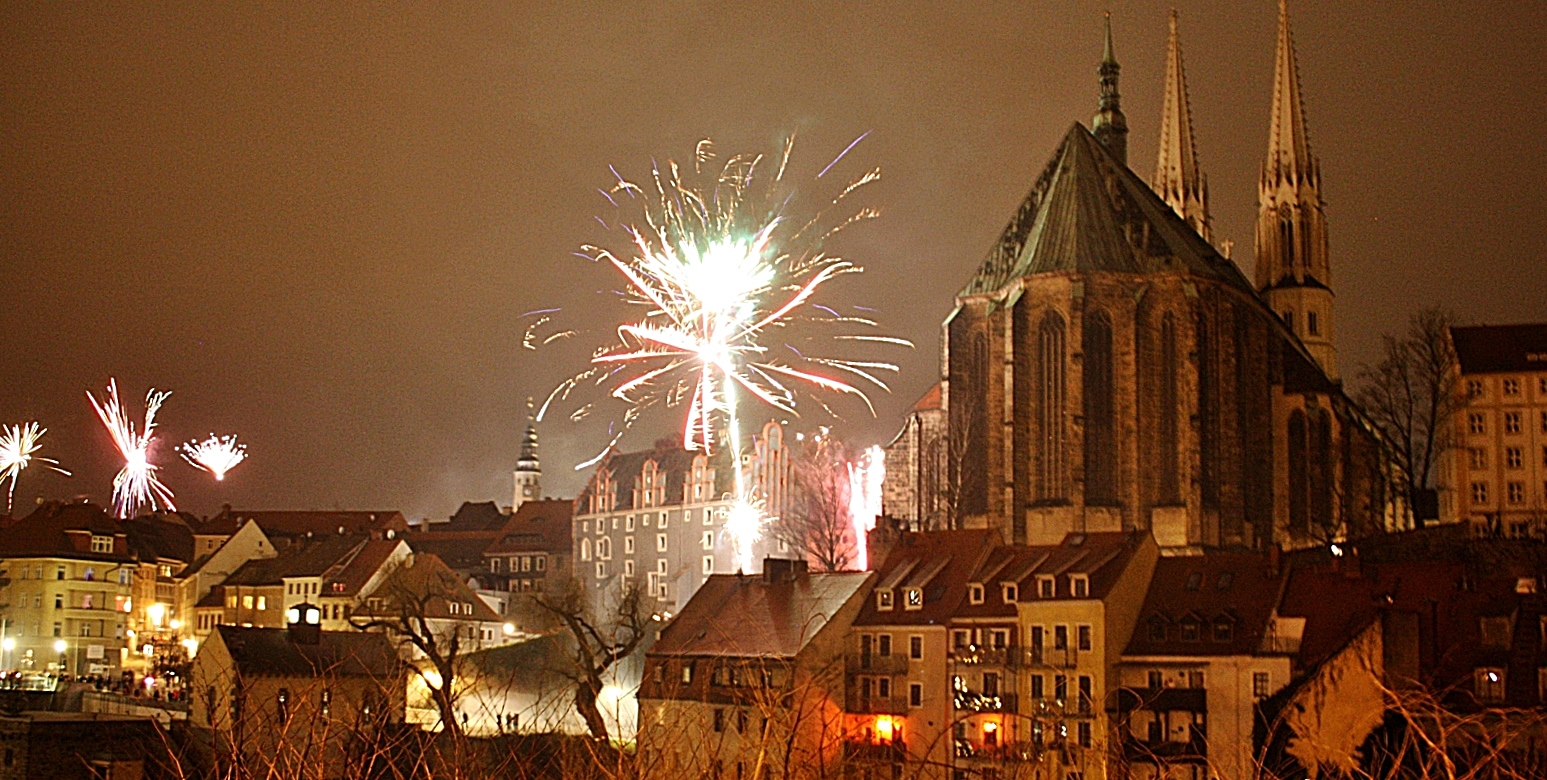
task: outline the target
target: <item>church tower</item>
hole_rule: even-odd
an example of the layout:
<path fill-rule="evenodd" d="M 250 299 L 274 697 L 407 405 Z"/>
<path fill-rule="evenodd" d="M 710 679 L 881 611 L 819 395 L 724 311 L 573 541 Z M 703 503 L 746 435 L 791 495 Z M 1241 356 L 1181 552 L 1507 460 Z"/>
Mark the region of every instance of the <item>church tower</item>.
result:
<path fill-rule="evenodd" d="M 1125 117 L 1120 108 L 1120 96 L 1118 90 L 1120 67 L 1114 54 L 1110 16 L 1108 12 L 1105 21 L 1105 41 L 1104 56 L 1098 71 L 1100 78 L 1100 96 L 1097 113 L 1093 118 L 1091 132 L 1116 160 L 1127 165 L 1126 146 L 1128 130 Z"/>
<path fill-rule="evenodd" d="M 1151 184 L 1156 193 L 1186 222 L 1206 240 L 1212 241 L 1208 201 L 1207 179 L 1200 172 L 1196 156 L 1190 106 L 1179 41 L 1177 11 L 1170 12 L 1170 28 L 1162 114 L 1156 168 Z"/>
<path fill-rule="evenodd" d="M 1329 377 L 1338 379 L 1328 241 L 1320 181 L 1319 163 L 1311 152 L 1306 129 L 1295 51 L 1289 24 L 1286 0 L 1281 0 L 1268 154 L 1262 170 L 1259 188 L 1259 217 L 1256 229 L 1256 286 L 1267 302 L 1301 340 Z"/>
<path fill-rule="evenodd" d="M 523 439 L 520 454 L 514 474 L 514 493 L 512 507 L 512 515 L 516 512 L 524 502 L 540 499 L 541 495 L 540 479 L 541 471 L 537 453 L 538 447 L 538 436 L 530 411 L 531 403 L 529 399 L 529 420 Z"/>

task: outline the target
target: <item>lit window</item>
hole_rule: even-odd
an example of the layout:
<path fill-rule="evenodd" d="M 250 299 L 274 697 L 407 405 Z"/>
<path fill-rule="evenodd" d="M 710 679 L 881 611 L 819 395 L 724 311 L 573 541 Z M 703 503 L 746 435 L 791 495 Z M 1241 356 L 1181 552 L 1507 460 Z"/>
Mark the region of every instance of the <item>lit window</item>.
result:
<path fill-rule="evenodd" d="M 892 611 L 894 604 L 894 592 L 890 589 L 881 589 L 876 591 L 877 601 L 877 611 Z"/>
<path fill-rule="evenodd" d="M 251 595 L 244 595 L 242 598 L 242 605 L 244 609 L 254 609 L 254 597 Z"/>
<path fill-rule="evenodd" d="M 266 596 L 259 595 L 256 600 L 256 609 L 261 611 L 266 610 Z"/>
<path fill-rule="evenodd" d="M 1476 669 L 1475 674 L 1476 695 L 1479 701 L 1493 703 L 1500 702 L 1504 699 L 1505 687 L 1505 670 L 1501 668 L 1490 667 Z"/>
<path fill-rule="evenodd" d="M 589 539 L 582 539 L 580 550 L 580 557 L 581 561 L 591 561 L 591 545 Z"/>
<path fill-rule="evenodd" d="M 921 588 L 914 587 L 904 588 L 904 606 L 905 610 L 918 610 L 922 608 L 924 600 Z"/>

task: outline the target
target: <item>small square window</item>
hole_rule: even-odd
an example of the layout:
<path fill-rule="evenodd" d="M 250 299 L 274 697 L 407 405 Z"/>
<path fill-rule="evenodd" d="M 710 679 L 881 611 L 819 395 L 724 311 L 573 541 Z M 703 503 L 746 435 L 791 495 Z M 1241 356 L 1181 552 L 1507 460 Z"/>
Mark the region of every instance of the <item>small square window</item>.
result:
<path fill-rule="evenodd" d="M 1520 393 L 1520 383 L 1518 379 L 1512 378 L 1503 379 L 1502 386 L 1504 396 L 1518 396 Z"/>
<path fill-rule="evenodd" d="M 1259 699 L 1268 697 L 1271 693 L 1271 680 L 1269 672 L 1254 672 L 1252 679 L 1254 697 Z"/>
<path fill-rule="evenodd" d="M 633 559 L 629 559 L 624 561 L 624 577 L 631 577 L 635 576 L 635 563 Z"/>
<path fill-rule="evenodd" d="M 597 562 L 595 565 L 595 574 L 598 579 L 606 578 L 607 574 L 607 567 L 605 562 Z"/>
<path fill-rule="evenodd" d="M 891 611 L 894 607 L 894 592 L 890 589 L 880 589 L 876 591 L 877 611 Z"/>
<path fill-rule="evenodd" d="M 1468 429 L 1470 434 L 1484 434 L 1486 430 L 1484 415 L 1481 413 L 1468 413 Z"/>
<path fill-rule="evenodd" d="M 1524 459 L 1523 454 L 1523 448 L 1519 447 L 1508 447 L 1505 451 L 1505 464 L 1507 468 L 1514 469 L 1522 468 Z"/>
<path fill-rule="evenodd" d="M 905 610 L 913 611 L 922 609 L 924 601 L 922 589 L 916 587 L 904 588 L 904 606 Z"/>
<path fill-rule="evenodd" d="M 1493 667 L 1486 667 L 1475 670 L 1475 690 L 1477 699 L 1482 702 L 1495 703 L 1503 701 L 1505 692 L 1505 669 Z"/>
<path fill-rule="evenodd" d="M 983 585 L 977 583 L 973 583 L 968 585 L 968 595 L 970 604 L 982 604 L 984 601 L 984 589 Z"/>
<path fill-rule="evenodd" d="M 703 574 L 708 575 L 713 573 L 714 569 L 714 556 L 704 556 L 702 560 L 702 566 Z"/>
<path fill-rule="evenodd" d="M 1468 397 L 1473 398 L 1480 397 L 1484 392 L 1484 385 L 1483 381 L 1474 379 L 1467 382 L 1467 393 Z"/>
<path fill-rule="evenodd" d="M 1087 575 L 1083 574 L 1075 574 L 1070 576 L 1071 595 L 1075 598 L 1087 598 L 1089 594 L 1089 580 Z"/>
<path fill-rule="evenodd" d="M 1018 585 L 1015 583 L 1002 583 L 1002 602 L 1008 604 L 1012 604 L 1018 602 Z"/>
<path fill-rule="evenodd" d="M 1482 470 L 1487 468 L 1487 448 L 1475 447 L 1468 450 L 1469 465 L 1472 470 Z"/>
<path fill-rule="evenodd" d="M 1520 412 L 1516 411 L 1512 412 L 1506 412 L 1504 416 L 1504 428 L 1506 434 L 1520 434 L 1522 429 L 1522 424 L 1521 420 L 1522 416 Z"/>
<path fill-rule="evenodd" d="M 1471 487 L 1472 504 L 1487 504 L 1489 499 L 1488 492 L 1488 484 L 1485 482 L 1472 482 Z"/>
<path fill-rule="evenodd" d="M 1507 483 L 1507 499 L 1510 504 L 1521 504 L 1525 503 L 1525 486 L 1523 482 L 1513 481 Z"/>
<path fill-rule="evenodd" d="M 1046 575 L 1039 575 L 1037 581 L 1039 598 L 1048 599 L 1054 598 L 1055 594 L 1056 582 L 1052 576 Z"/>

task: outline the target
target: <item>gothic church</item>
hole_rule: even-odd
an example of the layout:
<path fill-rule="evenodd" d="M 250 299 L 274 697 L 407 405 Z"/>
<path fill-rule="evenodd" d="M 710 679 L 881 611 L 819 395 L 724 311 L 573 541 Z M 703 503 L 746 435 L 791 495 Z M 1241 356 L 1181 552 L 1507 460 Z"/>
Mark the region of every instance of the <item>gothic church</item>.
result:
<path fill-rule="evenodd" d="M 1343 391 L 1338 378 L 1333 294 L 1319 165 L 1309 146 L 1288 14 L 1281 2 L 1268 152 L 1259 187 L 1255 283 L 1212 243 L 1207 184 L 1198 164 L 1174 15 L 1172 20 L 1158 158 L 1154 177 L 1148 184 L 1129 168 L 1110 23 L 1100 73 L 1100 103 L 1090 129 L 1075 122 L 980 267 L 957 295 L 955 309 L 945 321 L 940 405 L 948 429 L 938 465 L 951 475 L 950 525 L 998 528 L 1009 543 L 1051 544 L 1071 533 L 1150 528 L 1163 548 L 1176 555 L 1209 547 L 1301 547 L 1411 526 L 1405 481 L 1380 434 Z"/>

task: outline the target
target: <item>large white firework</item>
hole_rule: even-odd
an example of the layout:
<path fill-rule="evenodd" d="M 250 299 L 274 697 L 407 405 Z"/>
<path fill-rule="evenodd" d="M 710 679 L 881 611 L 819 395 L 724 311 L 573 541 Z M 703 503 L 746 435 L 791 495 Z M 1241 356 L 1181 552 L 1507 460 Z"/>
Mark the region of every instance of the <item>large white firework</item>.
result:
<path fill-rule="evenodd" d="M 246 459 L 246 445 L 237 443 L 236 435 L 218 436 L 212 434 L 204 441 L 191 441 L 180 446 L 177 451 L 189 465 L 212 474 L 217 481 L 222 481 L 226 473 Z"/>
<path fill-rule="evenodd" d="M 740 463 L 739 395 L 795 415 L 798 390 L 850 394 L 871 405 L 859 381 L 887 390 L 877 373 L 898 371 L 894 363 L 825 356 L 834 342 L 874 342 L 912 347 L 908 341 L 867 331 L 878 326 L 869 317 L 846 315 L 812 300 L 824 283 L 861 268 L 827 251 L 826 242 L 847 226 L 879 215 L 865 207 L 836 220 L 828 217 L 851 193 L 881 176 L 875 168 L 849 182 L 809 218 L 795 219 L 787 211 L 794 198 L 782 188 L 793 139 L 775 161 L 748 155 L 735 156 L 717 170 L 708 167 L 715 155 L 708 141 L 698 144 L 692 169 L 686 172 L 674 162 L 653 166 L 645 186 L 619 177 L 608 198 L 616 204 L 624 196 L 642 209 L 642 219 L 622 224 L 631 245 L 622 253 L 595 246 L 583 246 L 583 257 L 612 265 L 627 281 L 621 296 L 645 313 L 616 329 L 616 340 L 595 350 L 589 368 L 558 386 L 543 405 L 540 420 L 551 405 L 587 383 L 610 387 L 611 396 L 626 403 L 623 419 L 603 452 L 576 467 L 586 468 L 610 452 L 646 407 L 687 405 L 681 438 L 685 449 L 711 451 L 725 445 Z M 736 467 L 736 519 L 729 527 L 739 566 L 750 569 L 751 544 L 761 533 L 761 514 L 751 502 L 742 468 Z M 828 324 L 844 331 L 801 349 L 788 340 L 786 328 L 798 321 Z M 860 141 L 863 135 L 817 174 L 820 179 Z M 570 414 L 577 420 L 591 411 L 588 403 Z"/>
<path fill-rule="evenodd" d="M 154 441 L 155 416 L 170 392 L 158 392 L 152 388 L 147 394 L 143 429 L 137 430 L 120 402 L 115 378 L 110 380 L 104 402 L 100 403 L 88 390 L 87 397 L 109 433 L 124 463 L 113 482 L 113 502 L 116 514 L 121 520 L 130 518 L 146 507 L 153 511 L 160 505 L 175 511 L 172 491 L 159 481 L 156 475 L 159 467 L 149 461 L 151 445 Z"/>
<path fill-rule="evenodd" d="M 20 472 L 36 461 L 67 477 L 71 473 L 60 467 L 58 461 L 36 455 L 40 447 L 39 440 L 48 430 L 35 421 L 24 425 L 0 426 L 0 481 L 9 480 L 7 499 L 7 514 L 11 512 L 15 488 Z"/>

